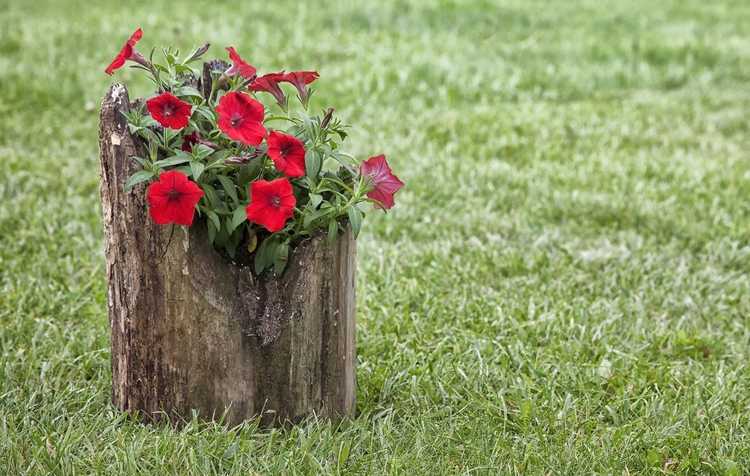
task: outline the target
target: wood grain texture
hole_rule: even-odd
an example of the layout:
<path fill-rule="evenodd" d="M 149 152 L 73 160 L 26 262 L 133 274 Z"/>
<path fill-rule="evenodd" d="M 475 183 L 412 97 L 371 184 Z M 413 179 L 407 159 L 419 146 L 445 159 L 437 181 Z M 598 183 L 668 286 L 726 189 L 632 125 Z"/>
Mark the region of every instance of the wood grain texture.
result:
<path fill-rule="evenodd" d="M 330 247 L 321 234 L 300 243 L 291 253 L 288 268 L 280 278 L 256 278 L 248 268 L 232 264 L 210 246 L 202 222 L 188 228 L 156 225 L 149 220 L 145 200 L 145 184 L 125 193 L 123 185 L 138 164 L 128 158 L 139 153 L 140 144 L 130 136 L 122 113 L 130 107 L 127 89 L 118 83 L 111 87 L 102 104 L 100 127 L 101 193 L 108 286 L 108 312 L 111 326 L 113 403 L 124 411 L 137 412 L 148 420 L 189 418 L 194 409 L 204 418 L 224 418 L 227 423 L 236 424 L 259 415 L 264 425 L 296 421 L 313 414 L 337 419 L 355 412 L 355 242 L 349 229 Z"/>

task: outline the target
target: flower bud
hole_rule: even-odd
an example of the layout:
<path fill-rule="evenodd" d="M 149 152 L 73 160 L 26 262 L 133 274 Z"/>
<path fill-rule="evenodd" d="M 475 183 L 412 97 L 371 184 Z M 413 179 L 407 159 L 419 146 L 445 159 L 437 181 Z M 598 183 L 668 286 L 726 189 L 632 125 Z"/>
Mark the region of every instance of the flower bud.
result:
<path fill-rule="evenodd" d="M 225 160 L 225 164 L 232 165 L 242 165 L 247 163 L 250 161 L 251 157 L 243 154 L 244 155 L 234 156 L 229 157 Z"/>
<path fill-rule="evenodd" d="M 335 110 L 331 106 L 326 112 L 321 122 L 321 129 L 325 129 L 328 125 L 333 116 L 333 114 Z"/>
<path fill-rule="evenodd" d="M 191 54 L 189 58 L 185 60 L 185 63 L 189 63 L 198 59 L 204 54 L 205 54 L 210 47 L 210 43 L 205 43 L 205 44 L 198 48 Z"/>

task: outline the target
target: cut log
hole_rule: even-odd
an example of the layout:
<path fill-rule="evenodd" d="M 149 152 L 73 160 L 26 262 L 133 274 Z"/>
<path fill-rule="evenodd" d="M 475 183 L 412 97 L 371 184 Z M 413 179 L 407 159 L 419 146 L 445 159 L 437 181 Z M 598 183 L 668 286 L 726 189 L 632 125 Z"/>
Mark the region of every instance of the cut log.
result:
<path fill-rule="evenodd" d="M 295 422 L 310 415 L 336 419 L 353 415 L 355 408 L 355 242 L 349 229 L 341 235 L 331 246 L 321 234 L 305 240 L 292 250 L 286 271 L 280 277 L 264 276 L 258 279 L 249 268 L 234 264 L 210 246 L 204 223 L 196 222 L 191 228 L 153 225 L 148 215 L 143 184 L 126 193 L 123 184 L 139 166 L 131 157 L 140 153 L 140 143 L 130 135 L 122 113 L 130 108 L 127 88 L 116 83 L 108 92 L 102 104 L 100 123 L 101 194 L 104 227 L 109 319 L 111 325 L 112 401 L 121 410 L 136 413 L 148 420 L 160 420 L 167 416 L 172 421 L 190 418 L 194 410 L 204 419 L 221 419 L 233 425 L 259 416 L 263 425 Z"/>

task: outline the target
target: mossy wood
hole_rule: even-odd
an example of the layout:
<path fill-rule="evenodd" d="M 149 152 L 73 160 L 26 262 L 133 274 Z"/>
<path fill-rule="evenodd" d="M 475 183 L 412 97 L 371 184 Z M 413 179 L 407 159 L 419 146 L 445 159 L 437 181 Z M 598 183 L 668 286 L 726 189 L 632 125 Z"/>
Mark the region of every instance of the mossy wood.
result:
<path fill-rule="evenodd" d="M 172 421 L 190 418 L 194 410 L 203 418 L 220 419 L 232 425 L 259 416 L 264 425 L 293 422 L 314 414 L 335 419 L 353 414 L 355 406 L 355 242 L 348 229 L 330 246 L 321 234 L 296 246 L 281 277 L 255 277 L 249 267 L 241 267 L 224 258 L 209 244 L 203 222 L 189 228 L 154 225 L 148 216 L 143 183 L 127 193 L 123 186 L 138 164 L 129 158 L 140 153 L 140 143 L 130 135 L 122 112 L 131 108 L 126 87 L 115 83 L 108 92 L 101 107 L 100 130 L 101 187 L 112 354 L 112 401 L 119 408 L 153 421 L 169 416 Z"/>

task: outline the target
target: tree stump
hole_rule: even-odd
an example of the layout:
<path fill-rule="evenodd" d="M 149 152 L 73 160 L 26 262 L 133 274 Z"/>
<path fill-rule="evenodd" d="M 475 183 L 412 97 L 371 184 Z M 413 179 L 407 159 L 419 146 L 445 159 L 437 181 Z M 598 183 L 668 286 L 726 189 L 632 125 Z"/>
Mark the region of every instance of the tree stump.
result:
<path fill-rule="evenodd" d="M 258 416 L 263 426 L 294 422 L 313 414 L 334 419 L 353 415 L 355 407 L 355 242 L 349 229 L 331 246 L 321 234 L 300 243 L 290 254 L 289 264 L 282 276 L 255 277 L 249 268 L 237 265 L 222 256 L 209 243 L 203 222 L 197 222 L 190 228 L 155 225 L 147 214 L 144 184 L 126 193 L 123 184 L 139 165 L 129 157 L 141 153 L 141 143 L 130 135 L 123 113 L 131 108 L 126 87 L 117 83 L 111 87 L 103 101 L 100 122 L 101 193 L 108 286 L 108 311 L 111 327 L 112 401 L 119 409 L 137 414 L 148 420 L 159 420 L 168 416 L 171 421 L 190 418 L 194 410 L 204 419 L 220 419 L 233 425 Z"/>

